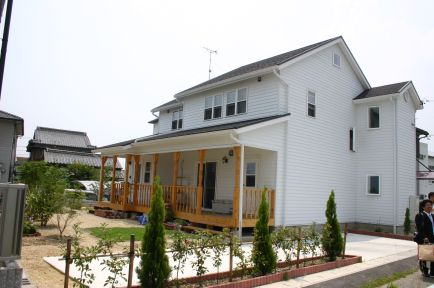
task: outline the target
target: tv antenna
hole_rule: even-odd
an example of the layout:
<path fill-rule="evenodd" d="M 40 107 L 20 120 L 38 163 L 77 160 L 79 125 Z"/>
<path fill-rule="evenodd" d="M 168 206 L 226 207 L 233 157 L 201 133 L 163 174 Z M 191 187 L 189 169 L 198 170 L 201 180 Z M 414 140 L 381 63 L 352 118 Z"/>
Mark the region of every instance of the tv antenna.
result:
<path fill-rule="evenodd" d="M 217 50 L 213 50 L 205 47 L 203 47 L 209 54 L 209 78 L 210 80 L 211 71 L 212 73 L 211 66 L 212 54 L 217 54 Z"/>

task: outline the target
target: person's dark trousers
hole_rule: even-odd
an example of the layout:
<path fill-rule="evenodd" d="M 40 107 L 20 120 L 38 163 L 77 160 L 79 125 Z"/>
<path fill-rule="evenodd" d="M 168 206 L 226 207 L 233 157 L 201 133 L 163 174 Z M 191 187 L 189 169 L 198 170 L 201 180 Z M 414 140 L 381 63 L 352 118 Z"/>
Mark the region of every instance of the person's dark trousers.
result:
<path fill-rule="evenodd" d="M 419 261 L 420 269 L 424 276 L 429 277 L 429 276 L 434 277 L 434 262 L 430 262 L 430 267 L 428 270 L 427 261 Z"/>

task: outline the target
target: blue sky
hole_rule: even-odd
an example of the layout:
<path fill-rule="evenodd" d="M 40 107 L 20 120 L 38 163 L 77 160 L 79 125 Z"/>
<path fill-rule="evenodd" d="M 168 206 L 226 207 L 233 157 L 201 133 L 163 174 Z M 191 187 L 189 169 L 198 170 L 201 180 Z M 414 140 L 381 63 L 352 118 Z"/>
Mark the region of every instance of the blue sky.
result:
<path fill-rule="evenodd" d="M 3 93 L 0 103 L 0 109 L 25 118 L 25 135 L 19 142 L 18 155 L 24 155 L 25 147 L 37 126 L 86 131 L 94 145 L 100 146 L 153 133 L 152 126 L 146 122 L 153 119 L 150 109 L 172 99 L 175 93 L 206 80 L 208 76 L 208 55 L 203 46 L 218 50 L 218 54 L 213 59 L 213 77 L 245 64 L 333 37 L 342 35 L 372 86 L 384 85 L 412 79 L 421 98 L 428 101 L 424 110 L 416 113 L 416 125 L 434 134 L 434 21 L 434 1 L 204 1 L 79 0 L 71 1 L 47 0 L 15 0 L 10 34 Z M 434 140 L 429 149 L 434 152 Z"/>

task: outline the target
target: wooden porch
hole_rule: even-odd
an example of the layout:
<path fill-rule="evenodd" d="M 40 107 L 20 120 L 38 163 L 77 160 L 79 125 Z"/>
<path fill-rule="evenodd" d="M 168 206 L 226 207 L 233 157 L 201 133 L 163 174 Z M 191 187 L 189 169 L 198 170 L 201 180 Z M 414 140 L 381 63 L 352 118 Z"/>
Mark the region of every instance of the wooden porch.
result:
<path fill-rule="evenodd" d="M 203 188 L 202 185 L 195 186 L 189 185 L 177 185 L 178 169 L 178 164 L 180 157 L 180 152 L 174 152 L 173 156 L 172 185 L 162 184 L 164 199 L 165 203 L 169 204 L 173 212 L 175 218 L 183 219 L 191 222 L 210 226 L 236 228 L 240 224 L 244 227 L 254 227 L 258 217 L 257 213 L 261 197 L 261 188 L 243 188 L 243 177 L 241 168 L 243 155 L 240 147 L 234 147 L 235 165 L 234 177 L 235 183 L 233 191 L 232 208 L 228 213 L 217 213 L 209 209 L 203 209 L 202 204 L 198 199 L 202 199 Z M 137 168 L 140 155 L 126 155 L 126 170 L 125 181 L 121 183 L 113 181 L 111 182 L 110 201 L 103 201 L 103 192 L 104 174 L 101 173 L 99 197 L 98 206 L 115 210 L 120 211 L 148 213 L 152 196 L 154 192 L 153 184 L 139 183 L 138 169 L 133 170 L 134 175 L 128 175 L 130 170 L 128 166 L 134 161 Z M 275 190 L 268 188 L 266 196 L 270 204 L 270 226 L 274 226 L 275 204 Z M 199 150 L 199 164 L 198 183 L 202 183 L 204 162 L 206 150 Z M 152 175 L 156 176 L 159 155 L 155 153 L 152 157 Z M 102 172 L 107 158 L 107 157 L 103 155 L 102 160 Z M 129 180 L 134 176 L 134 182 L 130 183 Z M 114 160 L 117 160 L 117 156 L 113 156 Z M 242 219 L 242 223 L 238 222 Z"/>

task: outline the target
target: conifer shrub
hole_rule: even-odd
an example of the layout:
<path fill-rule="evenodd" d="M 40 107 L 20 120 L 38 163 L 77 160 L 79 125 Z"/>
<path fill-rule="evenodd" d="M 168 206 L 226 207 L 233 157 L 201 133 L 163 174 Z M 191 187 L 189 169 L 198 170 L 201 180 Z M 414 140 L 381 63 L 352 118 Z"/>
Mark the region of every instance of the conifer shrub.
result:
<path fill-rule="evenodd" d="M 340 227 L 337 216 L 335 199 L 334 195 L 334 191 L 332 190 L 329 197 L 325 214 L 327 221 L 323 227 L 322 236 L 322 247 L 325 255 L 328 261 L 335 261 L 337 257 L 341 254 L 343 247 L 343 240 Z"/>
<path fill-rule="evenodd" d="M 158 175 L 155 179 L 154 184 L 155 193 L 152 197 L 150 210 L 148 215 L 149 223 L 144 227 L 145 231 L 142 243 L 142 253 L 140 265 L 137 270 L 139 280 L 140 280 L 141 287 L 153 287 L 158 288 L 165 287 L 171 272 L 167 255 L 165 253 L 166 244 L 165 239 L 165 229 L 163 223 L 165 216 L 165 209 L 163 197 L 163 192 Z"/>
<path fill-rule="evenodd" d="M 406 208 L 404 223 L 404 234 L 407 235 L 411 232 L 411 226 L 410 217 L 410 213 L 409 208 Z"/>
<path fill-rule="evenodd" d="M 252 260 L 255 272 L 264 275 L 270 273 L 274 270 L 276 266 L 277 258 L 275 253 L 272 247 L 272 241 L 269 229 L 269 204 L 266 198 L 267 187 L 262 190 L 261 201 L 259 205 L 258 215 L 258 219 L 254 229 L 254 235 L 252 255 Z"/>

